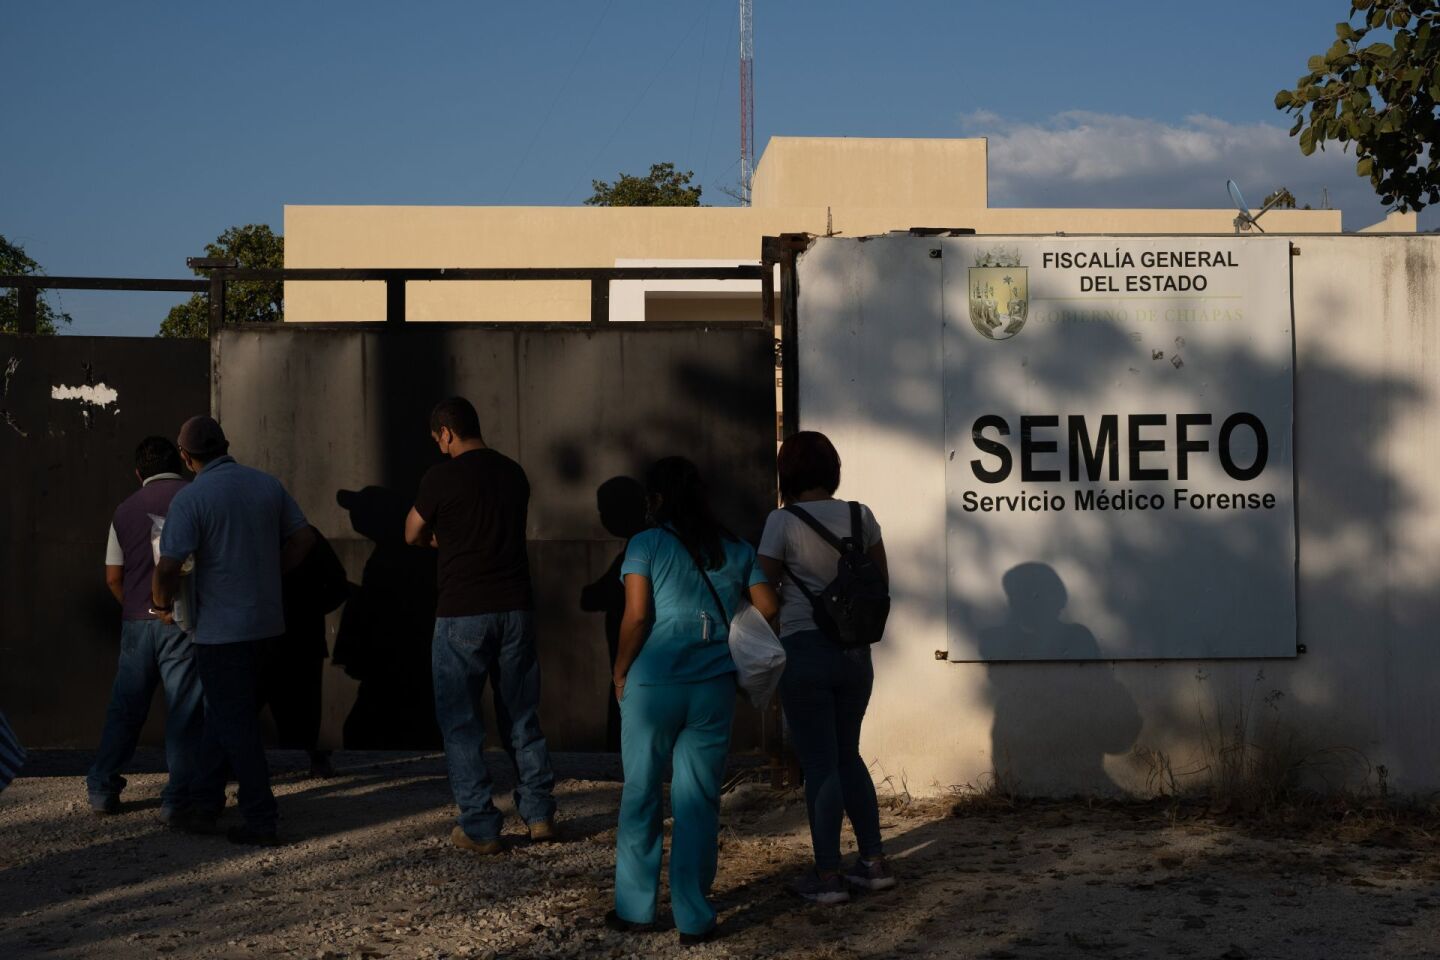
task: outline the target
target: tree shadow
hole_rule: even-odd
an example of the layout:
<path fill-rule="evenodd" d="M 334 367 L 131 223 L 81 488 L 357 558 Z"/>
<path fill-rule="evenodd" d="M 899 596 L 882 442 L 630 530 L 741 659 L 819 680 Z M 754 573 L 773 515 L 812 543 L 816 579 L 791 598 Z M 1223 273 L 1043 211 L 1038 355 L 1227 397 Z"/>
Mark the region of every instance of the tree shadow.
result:
<path fill-rule="evenodd" d="M 1067 752 L 1035 737 L 978 763 L 970 730 L 1025 727 L 995 720 L 999 696 L 1048 705 L 1097 695 L 1085 686 L 1102 673 L 1127 694 L 1111 715 L 1077 715 L 1077 722 L 1123 733 L 1144 718 L 1136 744 L 1200 775 L 1219 706 L 1248 740 L 1260 732 L 1244 704 L 1259 675 L 1280 726 L 1317 748 L 1350 748 L 1388 766 L 1391 786 L 1434 787 L 1434 718 L 1422 681 L 1440 668 L 1440 649 L 1429 638 L 1440 615 L 1435 559 L 1433 470 L 1414 438 L 1434 429 L 1435 386 L 1414 324 L 1435 310 L 1435 271 L 1416 240 L 1326 240 L 1310 245 L 1295 263 L 1294 357 L 1258 353 L 1244 337 L 1189 339 L 1181 364 L 1141 326 L 1095 322 L 1086 328 L 1095 348 L 1083 361 L 1026 347 L 1027 330 L 1006 344 L 977 344 L 967 316 L 950 318 L 943 293 L 951 250 L 934 259 L 908 238 L 871 238 L 831 264 L 835 283 L 809 283 L 803 263 L 844 242 L 821 240 L 802 257 L 800 356 L 802 426 L 831 433 L 846 460 L 844 495 L 868 501 L 885 529 L 895 602 L 890 638 L 876 649 L 877 688 L 871 711 L 886 724 L 866 741 L 894 774 L 920 767 L 943 784 L 1005 775 L 1006 767 L 1055 772 Z M 1023 391 L 1027 413 L 1064 413 L 1098 398 L 1134 396 L 1149 364 L 1157 386 L 1142 394 L 1173 414 L 1217 405 L 1199 371 L 1222 370 L 1235 391 L 1223 403 L 1240 409 L 1254 397 L 1294 389 L 1292 446 L 1275 431 L 1268 469 L 1294 479 L 1297 561 L 1286 562 L 1284 528 L 1257 515 L 1240 524 L 1213 523 L 1203 514 L 1182 517 L 1162 533 L 1140 519 L 1058 511 L 1032 522 L 1028 544 L 1002 542 L 962 508 L 954 478 L 969 468 L 971 423 L 949 422 L 945 384 L 961 384 L 978 395 L 1012 395 L 1018 386 L 987 364 L 981 348 L 1010 348 L 1026 356 Z M 987 665 L 976 655 L 992 628 L 1012 616 L 998 574 L 1025 562 L 1047 564 L 1068 588 L 1067 616 L 1090 631 L 1094 671 L 1055 661 Z M 1079 563 L 1058 548 L 1107 519 L 1115 525 L 1106 549 Z M 1106 781 L 1135 792 L 1147 790 L 1147 765 L 1108 754 Z M 1075 790 L 1100 781 L 1087 761 L 1073 782 L 1048 774 L 1020 788 Z M 1283 617 L 1249 615 L 1294 592 L 1300 656 Z M 1381 244 L 1407 244 L 1404 254 L 1350 257 Z M 1205 591 L 1184 589 L 1189 571 L 1208 577 Z M 957 711 L 932 741 L 936 710 Z M 1119 748 L 1125 736 L 1097 736 L 1097 742 Z M 942 490 L 935 479 L 941 463 L 952 477 Z M 924 667 L 938 649 L 950 665 Z M 923 676 L 929 668 L 948 672 L 945 681 Z M 1197 660 L 1207 680 L 1197 698 Z M 1335 319 L 1371 317 L 1364 326 Z"/>

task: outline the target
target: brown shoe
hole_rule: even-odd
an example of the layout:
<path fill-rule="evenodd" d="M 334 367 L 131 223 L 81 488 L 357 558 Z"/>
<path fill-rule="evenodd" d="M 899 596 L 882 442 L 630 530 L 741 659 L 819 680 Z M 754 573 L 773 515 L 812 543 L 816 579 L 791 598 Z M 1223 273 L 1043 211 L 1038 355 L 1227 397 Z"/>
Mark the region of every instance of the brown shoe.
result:
<path fill-rule="evenodd" d="M 504 845 L 499 838 L 482 841 L 477 841 L 470 838 L 459 825 L 453 827 L 450 836 L 451 842 L 456 848 L 481 855 L 492 855 L 504 853 Z"/>
<path fill-rule="evenodd" d="M 528 825 L 529 837 L 532 842 L 556 842 L 562 838 L 554 819 L 546 819 Z"/>

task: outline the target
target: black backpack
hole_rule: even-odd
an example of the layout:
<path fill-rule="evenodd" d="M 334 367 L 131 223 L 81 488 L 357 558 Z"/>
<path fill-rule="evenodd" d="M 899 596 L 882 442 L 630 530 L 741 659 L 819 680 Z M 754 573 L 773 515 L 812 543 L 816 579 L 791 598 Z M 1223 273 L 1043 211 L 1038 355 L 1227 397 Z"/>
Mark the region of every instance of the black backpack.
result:
<path fill-rule="evenodd" d="M 851 536 L 839 538 L 807 512 L 796 505 L 786 506 L 786 510 L 799 518 L 839 553 L 835 578 L 823 588 L 819 596 L 812 593 L 787 566 L 786 573 L 811 603 L 816 624 L 823 633 L 843 648 L 853 648 L 878 643 L 882 638 L 891 603 L 885 578 L 864 551 L 860 504 L 850 502 Z"/>

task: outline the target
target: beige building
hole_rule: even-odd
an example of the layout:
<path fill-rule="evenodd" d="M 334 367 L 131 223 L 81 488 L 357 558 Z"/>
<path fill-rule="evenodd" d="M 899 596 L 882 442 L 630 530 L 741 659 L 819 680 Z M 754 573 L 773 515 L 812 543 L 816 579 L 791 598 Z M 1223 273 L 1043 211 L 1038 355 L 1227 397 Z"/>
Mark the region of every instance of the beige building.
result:
<path fill-rule="evenodd" d="M 965 783 L 1058 794 L 1119 790 L 1150 796 L 1161 769 L 1189 787 L 1209 769 L 1220 717 L 1274 728 L 1300 731 L 1308 748 L 1387 770 L 1396 789 L 1425 792 L 1440 788 L 1440 716 L 1432 689 L 1440 655 L 1432 641 L 1440 509 L 1434 454 L 1440 403 L 1435 385 L 1436 325 L 1418 322 L 1440 302 L 1440 240 L 1415 234 L 1414 214 L 1394 215 L 1366 232 L 1403 236 L 1343 236 L 1340 211 L 1274 210 L 1262 222 L 1269 233 L 1310 234 L 1292 264 L 1300 560 L 1298 566 L 1299 639 L 1310 651 L 1303 657 L 1270 661 L 1195 661 L 998 664 L 946 662 L 943 588 L 930 608 L 911 597 L 898 605 L 892 634 L 877 651 L 877 680 L 861 750 L 877 774 L 922 795 Z M 751 207 L 666 208 L 290 206 L 285 213 L 288 267 L 576 267 L 758 262 L 762 236 L 800 232 L 858 237 L 917 227 L 969 227 L 983 234 L 1231 234 L 1232 209 L 1019 209 L 988 206 L 986 141 L 776 138 L 758 164 Z M 879 428 L 865 411 L 809 424 L 833 432 L 843 449 L 865 449 L 850 477 L 856 494 L 884 508 L 893 569 L 906 584 L 943 584 L 944 562 L 914 544 L 933 544 L 945 521 L 943 484 L 925 488 L 918 468 L 934 451 L 907 452 L 905 434 Z M 586 320 L 591 310 L 587 283 L 409 284 L 409 320 Z M 611 320 L 755 317 L 758 282 L 613 283 Z M 1123 690 L 1139 732 L 1112 745 L 1088 723 L 1014 725 L 1005 739 L 997 693 L 1015 689 L 1043 715 L 1046 703 L 1082 703 L 1096 685 Z M 382 284 L 294 283 L 287 288 L 287 319 L 307 321 L 381 320 L 386 306 Z M 929 354 L 912 321 L 885 329 L 900 349 L 870 352 L 873 380 L 887 391 L 907 370 L 883 370 Z M 942 409 L 938 379 L 905 395 L 919 412 Z M 1251 708 L 1272 689 L 1283 694 L 1272 711 Z M 1348 766 L 1327 783 L 1350 786 Z M 926 422 L 922 435 L 940 437 L 944 427 Z M 349 701 L 330 696 L 332 715 Z"/>
<path fill-rule="evenodd" d="M 575 267 L 757 263 L 762 236 L 793 232 L 860 236 L 918 227 L 967 227 L 983 234 L 1196 234 L 1233 232 L 1234 209 L 990 208 L 988 201 L 987 142 L 983 139 L 893 139 L 773 137 L 757 166 L 750 207 L 648 208 L 465 206 L 289 206 L 285 207 L 286 266 L 299 268 L 464 267 Z M 407 306 L 409 320 L 588 321 L 591 301 L 587 283 L 444 283 L 409 283 Z M 760 296 L 757 282 L 617 283 L 612 291 L 612 320 L 707 319 L 753 316 Z M 384 291 L 381 283 L 290 283 L 286 291 L 286 319 L 298 321 L 379 320 L 384 318 Z M 1265 215 L 1264 228 L 1277 233 L 1340 233 L 1341 211 L 1274 210 Z M 1394 215 L 1377 228 L 1390 232 L 1414 232 L 1414 214 Z"/>

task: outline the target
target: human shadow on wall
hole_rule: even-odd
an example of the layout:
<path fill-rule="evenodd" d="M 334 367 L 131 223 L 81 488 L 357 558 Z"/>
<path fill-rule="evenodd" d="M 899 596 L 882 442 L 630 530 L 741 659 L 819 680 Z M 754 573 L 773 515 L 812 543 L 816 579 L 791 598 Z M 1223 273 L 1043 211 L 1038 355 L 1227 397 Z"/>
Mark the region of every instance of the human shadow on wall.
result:
<path fill-rule="evenodd" d="M 645 529 L 647 524 L 644 486 L 632 477 L 618 476 L 605 481 L 597 490 L 596 499 L 601 524 L 608 533 L 622 541 L 621 548 L 600 578 L 582 588 L 580 596 L 580 610 L 587 612 L 604 613 L 604 629 L 610 665 L 613 671 L 618 651 L 620 624 L 626 602 L 621 571 L 629 539 Z M 606 750 L 611 753 L 620 751 L 620 717 L 618 703 L 607 681 L 605 694 L 608 707 L 606 730 Z"/>
<path fill-rule="evenodd" d="M 357 587 L 346 604 L 338 630 L 333 661 L 361 684 L 342 731 L 345 749 L 431 749 L 440 747 L 441 739 L 435 717 L 430 651 L 434 625 L 437 588 L 435 552 L 431 549 L 405 545 L 404 523 L 408 505 L 396 491 L 372 485 L 357 491 L 339 490 L 336 503 L 349 512 L 354 531 L 375 544 Z"/>
<path fill-rule="evenodd" d="M 1110 663 L 1094 662 L 1101 656 L 1096 638 L 1087 627 L 1060 617 L 1069 599 L 1064 583 L 1051 565 L 1031 562 L 1017 565 L 1005 573 L 1001 581 L 1008 607 L 1005 622 L 980 630 L 980 655 L 985 658 L 994 713 L 992 729 L 992 754 L 996 784 L 1007 789 L 1047 792 L 1056 785 L 1064 785 L 1070 792 L 1104 794 L 1117 792 L 1118 787 L 1104 769 L 1104 756 L 1129 752 L 1139 736 L 1141 721 L 1137 704 L 1127 689 L 1116 680 Z M 1063 661 L 1093 661 L 1075 663 L 1068 669 L 1048 676 L 1042 694 L 1023 661 Z"/>

